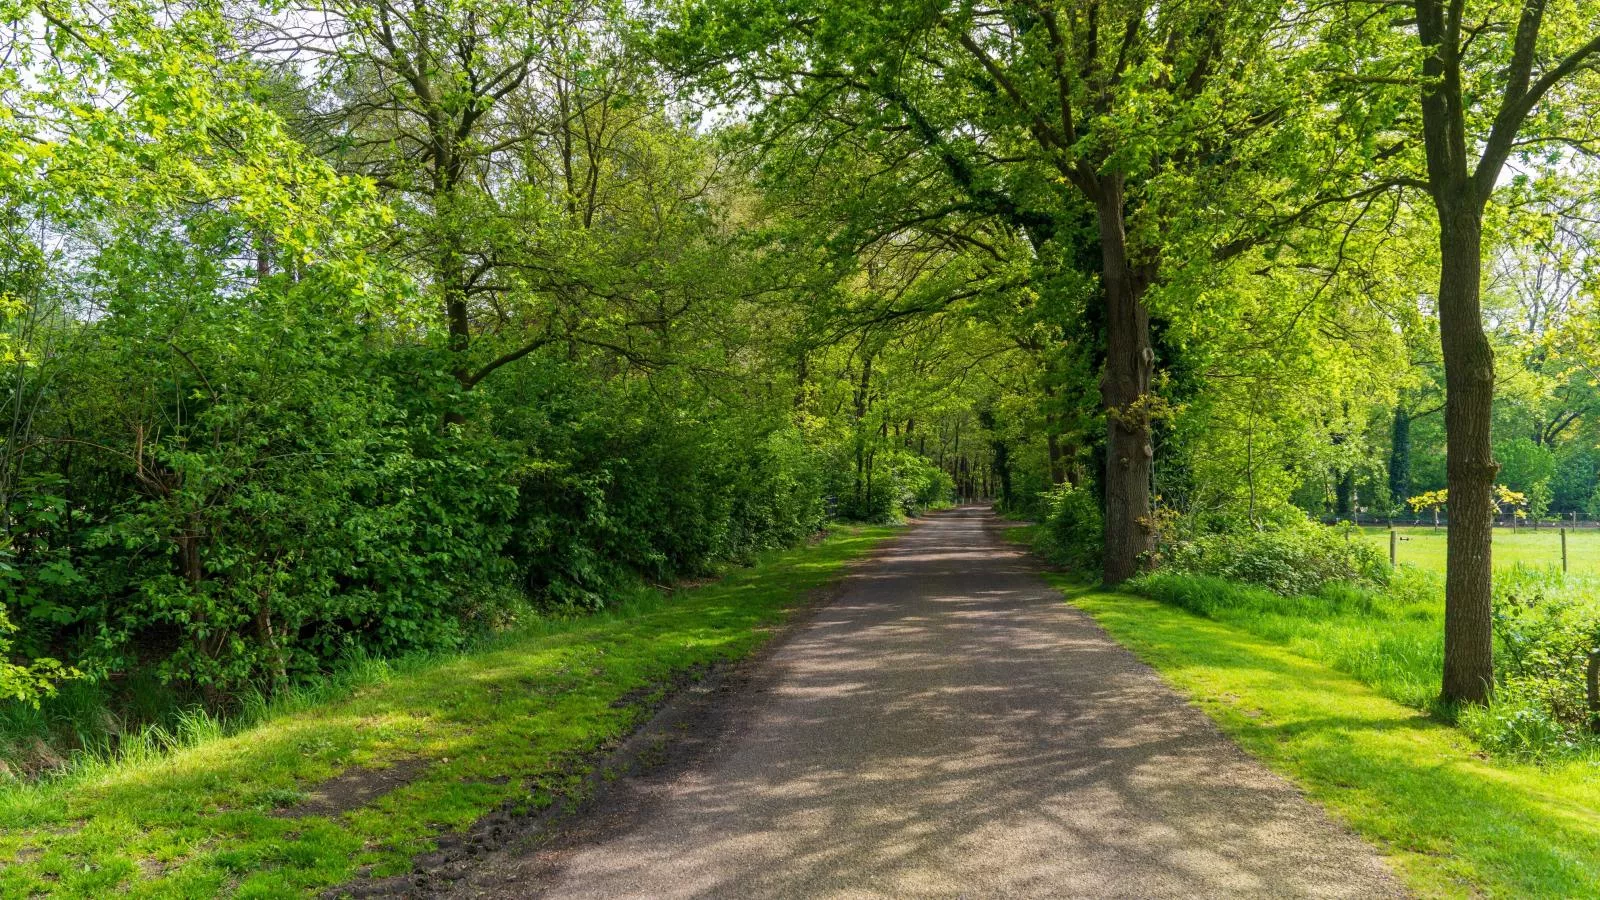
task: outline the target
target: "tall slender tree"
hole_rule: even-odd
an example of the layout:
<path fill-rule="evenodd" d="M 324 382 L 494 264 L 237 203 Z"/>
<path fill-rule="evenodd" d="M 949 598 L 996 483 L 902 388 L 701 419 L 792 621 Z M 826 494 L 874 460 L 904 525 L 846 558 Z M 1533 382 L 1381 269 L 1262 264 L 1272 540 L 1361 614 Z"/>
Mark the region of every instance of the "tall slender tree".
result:
<path fill-rule="evenodd" d="M 1514 162 L 1526 171 L 1559 168 L 1575 154 L 1594 153 L 1600 140 L 1600 6 L 1580 0 L 1414 0 L 1405 7 L 1356 0 L 1343 10 L 1326 42 L 1364 49 L 1347 62 L 1343 80 L 1394 107 L 1392 151 L 1376 161 L 1399 184 L 1425 193 L 1436 215 L 1440 258 L 1436 298 L 1446 387 L 1447 474 L 1450 518 L 1442 698 L 1452 702 L 1485 702 L 1493 688 L 1492 559 L 1493 489 L 1498 468 L 1490 442 L 1496 363 L 1482 316 L 1486 213 Z"/>

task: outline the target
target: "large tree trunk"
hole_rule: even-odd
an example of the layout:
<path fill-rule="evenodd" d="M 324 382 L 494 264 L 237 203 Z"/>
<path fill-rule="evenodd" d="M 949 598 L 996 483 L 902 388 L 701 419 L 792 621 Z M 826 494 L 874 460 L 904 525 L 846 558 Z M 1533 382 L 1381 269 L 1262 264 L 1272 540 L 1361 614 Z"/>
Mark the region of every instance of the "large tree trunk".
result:
<path fill-rule="evenodd" d="M 1121 583 L 1141 570 L 1153 545 L 1151 525 L 1151 479 L 1154 453 L 1150 425 L 1149 393 L 1154 367 L 1154 352 L 1151 344 L 1149 314 L 1142 300 L 1149 281 L 1130 264 L 1125 236 L 1123 186 L 1120 177 L 1104 176 L 1096 200 L 1098 228 L 1102 254 L 1102 289 L 1104 297 L 1107 359 L 1102 380 L 1102 400 L 1107 419 L 1103 577 L 1108 586 Z"/>
<path fill-rule="evenodd" d="M 1493 683 L 1492 612 L 1492 562 L 1493 486 L 1498 467 L 1491 450 L 1491 411 L 1494 389 L 1494 355 L 1483 329 L 1480 308 L 1482 208 L 1464 196 L 1455 203 L 1447 191 L 1439 194 L 1441 265 L 1439 308 L 1446 385 L 1447 477 L 1450 519 L 1447 542 L 1445 645 L 1442 697 L 1448 701 L 1481 703 L 1488 699 Z"/>
<path fill-rule="evenodd" d="M 1492 615 L 1492 566 L 1493 482 L 1498 470 L 1491 451 L 1491 409 L 1493 397 L 1493 353 L 1483 329 L 1480 306 L 1483 209 L 1493 185 L 1479 185 L 1472 170 L 1465 111 L 1469 102 L 1461 78 L 1461 7 L 1432 0 L 1416 0 L 1418 35 L 1424 49 L 1421 109 L 1429 188 L 1439 218 L 1441 261 L 1438 305 L 1446 385 L 1448 520 L 1445 631 L 1442 700 L 1479 703 L 1488 700 L 1493 684 Z M 1540 11 L 1531 3 L 1524 13 Z"/>

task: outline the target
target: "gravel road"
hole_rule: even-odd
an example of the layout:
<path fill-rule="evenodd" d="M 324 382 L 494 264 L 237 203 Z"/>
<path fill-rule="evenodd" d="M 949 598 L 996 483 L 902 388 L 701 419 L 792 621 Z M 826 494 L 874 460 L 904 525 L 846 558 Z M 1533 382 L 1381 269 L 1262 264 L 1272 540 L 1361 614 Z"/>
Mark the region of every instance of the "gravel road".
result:
<path fill-rule="evenodd" d="M 700 735 L 694 759 L 663 774 L 625 778 L 567 840 L 534 850 L 493 853 L 452 891 L 462 897 L 658 898 L 955 897 L 1371 897 L 1403 894 L 1377 853 L 1237 747 L 1147 668 L 1047 586 L 1029 559 L 999 538 L 987 509 L 965 508 L 928 517 L 852 574 L 839 595 L 762 662 L 756 677 L 721 703 L 716 734 Z"/>

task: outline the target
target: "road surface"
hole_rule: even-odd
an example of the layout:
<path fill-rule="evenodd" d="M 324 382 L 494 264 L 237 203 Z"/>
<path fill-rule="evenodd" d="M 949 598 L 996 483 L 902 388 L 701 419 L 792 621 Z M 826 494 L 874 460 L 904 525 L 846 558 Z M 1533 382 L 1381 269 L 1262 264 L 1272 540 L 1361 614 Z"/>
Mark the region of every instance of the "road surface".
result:
<path fill-rule="evenodd" d="M 1046 584 L 1027 557 L 998 537 L 988 510 L 965 508 L 928 517 L 854 572 L 832 601 L 766 659 L 753 683 L 728 701 L 725 725 L 692 762 L 668 777 L 632 779 L 567 846 L 491 855 L 452 891 L 462 897 L 656 898 L 1079 897 L 1370 897 L 1402 894 L 1376 852 L 1227 740 L 1206 718 Z"/>

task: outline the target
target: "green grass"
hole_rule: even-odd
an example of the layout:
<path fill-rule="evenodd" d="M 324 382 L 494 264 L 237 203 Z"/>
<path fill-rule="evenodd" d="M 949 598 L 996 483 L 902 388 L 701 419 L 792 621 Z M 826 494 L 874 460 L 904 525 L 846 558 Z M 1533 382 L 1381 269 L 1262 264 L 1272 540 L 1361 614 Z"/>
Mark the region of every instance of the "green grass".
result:
<path fill-rule="evenodd" d="M 1383 850 L 1409 887 L 1422 896 L 1600 897 L 1600 765 L 1589 759 L 1570 759 L 1541 765 L 1488 755 L 1465 734 L 1426 710 L 1437 691 L 1441 607 L 1423 572 L 1411 574 L 1419 582 L 1382 597 L 1332 590 L 1317 597 L 1287 599 L 1216 581 L 1185 577 L 1162 588 L 1159 574 L 1144 587 L 1172 602 L 1087 588 L 1063 574 L 1049 576 L 1065 595 L 1202 708 L 1247 750 L 1303 787 L 1309 795 Z M 1014 528 L 1009 536 L 1026 542 L 1028 531 Z M 1172 605 L 1178 601 L 1206 615 Z"/>
<path fill-rule="evenodd" d="M 1600 767 L 1578 762 L 1548 767 L 1488 759 L 1466 736 L 1424 713 L 1385 697 L 1355 678 L 1265 638 L 1144 598 L 1064 586 L 1070 599 L 1201 707 L 1247 750 L 1299 784 L 1315 799 L 1381 848 L 1409 886 L 1423 896 L 1600 897 Z"/>
<path fill-rule="evenodd" d="M 580 620 L 541 622 L 470 654 L 398 666 L 373 661 L 351 678 L 348 696 L 273 717 L 239 734 L 225 735 L 218 723 L 198 718 L 168 740 L 148 739 L 118 763 L 84 762 L 57 779 L 0 788 L 0 896 L 102 897 L 114 891 L 140 897 L 295 897 L 348 879 L 359 869 L 382 875 L 404 872 L 442 831 L 462 829 L 505 802 L 533 808 L 561 800 L 583 780 L 582 758 L 629 732 L 641 719 L 651 691 L 690 666 L 749 654 L 805 593 L 833 582 L 843 566 L 895 532 L 891 527 L 841 529 L 820 545 L 769 555 L 715 583 L 668 595 L 644 594 L 608 613 Z M 344 816 L 284 819 L 272 812 L 344 770 L 419 761 L 424 765 L 418 778 Z"/>
<path fill-rule="evenodd" d="M 1158 572 L 1137 581 L 1133 590 L 1148 597 L 1233 626 L 1354 677 L 1391 699 L 1425 711 L 1433 711 L 1443 664 L 1443 598 L 1434 576 L 1401 568 L 1387 592 L 1366 592 L 1331 585 L 1318 595 L 1286 598 L 1259 587 L 1236 584 L 1216 578 Z"/>
<path fill-rule="evenodd" d="M 1561 549 L 1559 529 L 1551 527 L 1536 529 L 1520 527 L 1514 531 L 1507 528 L 1495 528 L 1493 540 L 1494 565 L 1497 569 L 1508 568 L 1519 564 L 1538 567 L 1561 566 Z M 1407 527 L 1396 528 L 1400 538 L 1396 550 L 1397 562 L 1443 574 L 1445 567 L 1447 532 L 1442 528 L 1436 531 L 1430 527 Z M 1600 529 L 1569 529 L 1567 534 L 1569 571 L 1574 574 L 1600 575 Z M 1362 534 L 1387 554 L 1389 546 L 1388 528 L 1364 526 Z"/>

